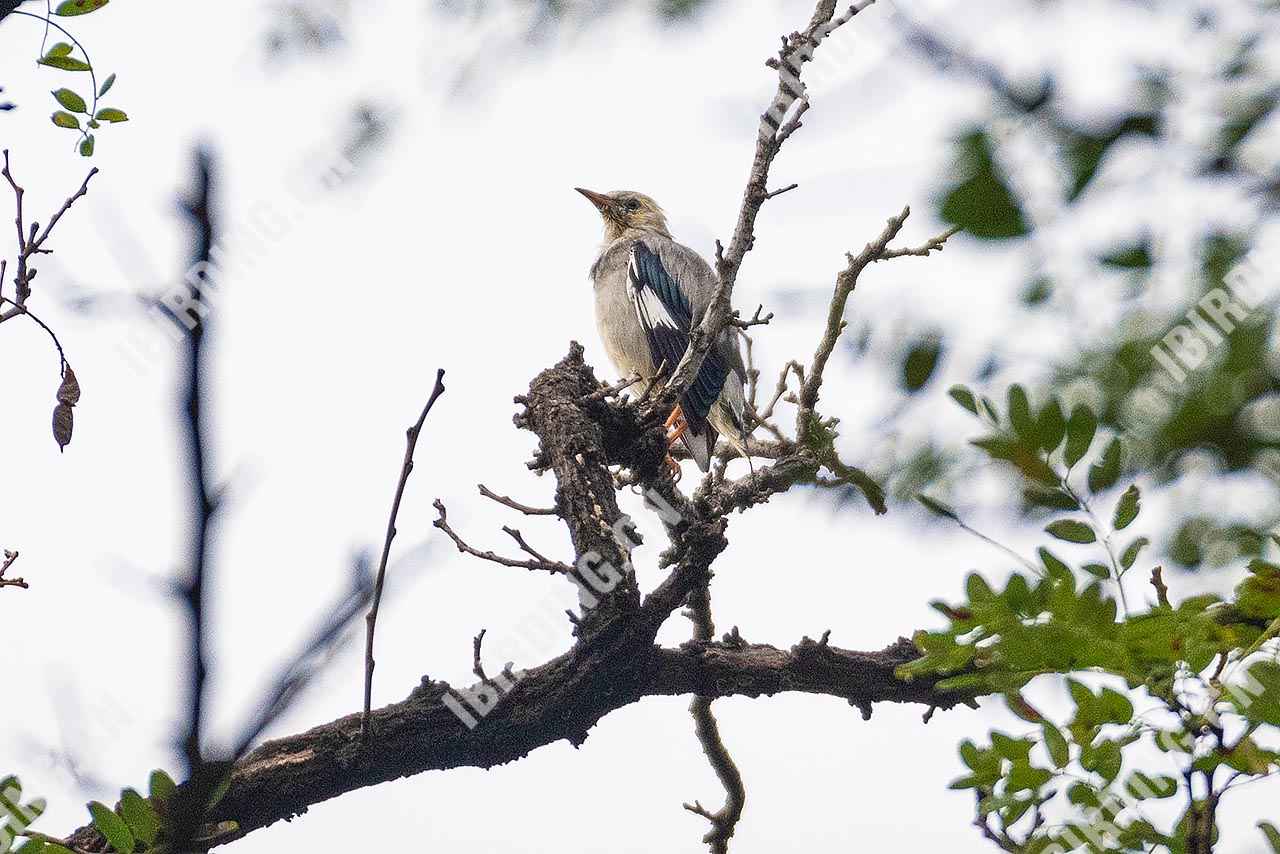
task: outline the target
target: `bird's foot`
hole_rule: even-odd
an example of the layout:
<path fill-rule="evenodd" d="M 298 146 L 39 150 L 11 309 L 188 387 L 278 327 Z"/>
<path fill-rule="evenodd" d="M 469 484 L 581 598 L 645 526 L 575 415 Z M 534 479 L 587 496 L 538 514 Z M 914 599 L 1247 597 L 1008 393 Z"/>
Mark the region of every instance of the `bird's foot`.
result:
<path fill-rule="evenodd" d="M 689 426 L 680 406 L 678 404 L 664 424 L 669 445 L 673 445 L 678 440 L 688 431 Z"/>
<path fill-rule="evenodd" d="M 682 468 L 678 462 L 670 455 L 668 454 L 665 459 L 666 463 L 672 474 L 674 481 L 678 483 L 680 481 L 682 474 Z"/>

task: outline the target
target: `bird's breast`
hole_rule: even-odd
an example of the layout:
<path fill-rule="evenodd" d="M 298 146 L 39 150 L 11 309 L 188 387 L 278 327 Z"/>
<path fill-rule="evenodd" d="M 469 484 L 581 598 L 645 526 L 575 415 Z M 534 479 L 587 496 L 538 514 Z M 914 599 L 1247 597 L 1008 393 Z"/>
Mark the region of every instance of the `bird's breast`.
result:
<path fill-rule="evenodd" d="M 597 325 L 606 352 L 620 376 L 636 373 L 646 380 L 652 378 L 655 371 L 647 338 L 637 318 L 634 304 L 627 292 L 625 264 L 615 271 L 599 271 L 595 286 L 595 301 Z"/>

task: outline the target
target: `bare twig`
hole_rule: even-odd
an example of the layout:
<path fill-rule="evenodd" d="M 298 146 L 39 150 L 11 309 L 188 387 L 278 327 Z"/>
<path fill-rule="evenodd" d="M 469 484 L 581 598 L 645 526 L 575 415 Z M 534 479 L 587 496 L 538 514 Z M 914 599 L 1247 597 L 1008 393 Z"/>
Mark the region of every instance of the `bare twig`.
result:
<path fill-rule="evenodd" d="M 760 118 L 755 153 L 737 222 L 727 250 L 718 240 L 716 246 L 716 271 L 720 280 L 700 323 L 690 334 L 690 344 L 667 384 L 663 407 L 679 399 L 693 382 L 710 347 L 731 320 L 731 293 L 743 260 L 754 244 L 754 229 L 761 207 L 771 196 L 768 186 L 771 165 L 788 138 L 801 127 L 801 119 L 809 107 L 805 85 L 801 79 L 802 67 L 813 59 L 816 50 L 826 38 L 875 0 L 859 0 L 840 16 L 834 16 L 835 3 L 830 0 L 819 0 L 809 27 L 784 38 L 778 56 L 769 60 L 767 64 L 778 71 L 778 84 L 775 96 Z"/>
<path fill-rule="evenodd" d="M 13 306 L 6 314 L 0 314 L 0 321 L 14 316 L 25 315 L 45 331 L 53 342 L 58 353 L 61 368 L 64 372 L 68 363 L 63 346 L 52 328 L 31 311 L 27 305 L 21 305 L 6 297 L 0 297 L 0 305 L 7 303 Z"/>
<path fill-rule="evenodd" d="M 507 526 L 503 526 L 502 530 L 514 539 L 520 549 L 534 558 L 541 561 L 550 562 L 549 559 L 531 547 L 525 540 L 521 532 L 517 529 Z"/>
<path fill-rule="evenodd" d="M 367 735 L 372 699 L 373 674 L 376 664 L 373 654 L 375 628 L 384 585 L 391 546 L 396 534 L 396 521 L 408 479 L 414 467 L 413 457 L 418 439 L 427 418 L 436 402 L 445 390 L 443 379 L 445 370 L 438 369 L 434 387 L 417 420 L 406 432 L 406 449 L 390 512 L 382 551 L 379 561 L 371 606 L 367 616 L 363 714 L 362 719 L 362 735 Z"/>
<path fill-rule="evenodd" d="M 481 656 L 482 648 L 482 643 L 488 629 L 481 629 L 473 640 L 473 674 L 486 683 L 488 679 L 483 666 Z"/>
<path fill-rule="evenodd" d="M 797 183 L 793 183 L 785 187 L 767 193 L 764 198 L 767 200 L 776 197 L 792 190 L 797 189 L 799 185 Z"/>
<path fill-rule="evenodd" d="M 763 305 L 759 305 L 751 319 L 743 320 L 738 317 L 736 311 L 732 322 L 734 326 L 744 330 L 756 326 L 769 324 L 774 317 L 774 313 L 770 312 L 762 318 Z"/>
<path fill-rule="evenodd" d="M 558 512 L 553 508 L 536 508 L 516 501 L 509 497 L 496 494 L 484 485 L 480 483 L 479 490 L 482 495 L 498 503 L 530 516 L 555 516 Z"/>
<path fill-rule="evenodd" d="M 460 552 L 511 568 L 520 568 L 536 571 L 544 571 L 561 574 L 573 572 L 573 568 L 567 564 L 548 560 L 544 558 L 536 558 L 532 560 L 521 560 L 504 557 L 491 551 L 482 551 L 471 546 L 458 535 L 447 522 L 447 511 L 445 505 L 438 498 L 433 504 L 440 515 L 433 524 L 451 539 Z"/>
<path fill-rule="evenodd" d="M 712 827 L 703 838 L 712 854 L 727 854 L 729 841 L 733 835 L 745 805 L 745 788 L 741 774 L 729 753 L 720 734 L 717 721 L 712 711 L 712 698 L 695 693 L 689 708 L 695 723 L 695 733 L 710 764 L 726 792 L 725 805 L 713 814 L 695 801 L 694 805 L 684 804 L 684 808 L 707 819 Z M 709 579 L 690 594 L 688 614 L 694 624 L 694 642 L 713 643 L 715 630 L 711 610 Z"/>
<path fill-rule="evenodd" d="M 642 378 L 634 372 L 613 384 L 603 384 L 599 389 L 584 396 L 583 401 L 587 402 L 605 399 L 618 396 L 621 392 L 640 382 Z M 661 365 L 656 373 L 661 375 Z"/>
<path fill-rule="evenodd" d="M 1171 607 L 1169 598 L 1168 597 L 1169 589 L 1164 581 L 1162 571 L 1162 567 L 1158 566 L 1152 570 L 1150 582 L 1156 590 L 1157 600 L 1160 606 L 1167 608 Z"/>
<path fill-rule="evenodd" d="M 0 587 L 12 586 L 26 589 L 30 587 L 23 578 L 19 578 L 5 579 L 4 575 L 19 556 L 19 552 L 5 549 L 3 553 L 4 557 L 3 563 L 0 567 Z"/>
<path fill-rule="evenodd" d="M 848 267 L 838 275 L 835 290 L 828 313 L 827 323 L 807 376 L 802 383 L 798 396 L 802 418 L 813 412 L 817 403 L 826 365 L 846 324 L 845 313 L 849 297 L 856 286 L 859 275 L 865 268 L 883 255 L 888 245 L 897 235 L 910 214 L 909 208 L 904 207 L 901 213 L 890 218 L 885 228 L 877 239 L 870 243 L 856 256 L 848 254 Z"/>
<path fill-rule="evenodd" d="M 884 260 L 907 256 L 926 257 L 935 251 L 943 251 L 946 241 L 961 230 L 960 226 L 955 226 L 942 234 L 934 237 L 920 246 L 911 248 L 887 249 L 875 260 Z"/>
<path fill-rule="evenodd" d="M 15 199 L 15 221 L 19 249 L 14 272 L 15 292 L 14 298 L 8 301 L 14 307 L 0 313 L 0 323 L 24 314 L 31 316 L 24 308 L 31 292 L 30 285 L 37 272 L 30 264 L 31 257 L 50 252 L 42 247 L 49 238 L 54 227 L 78 199 L 87 194 L 89 182 L 98 171 L 96 167 L 91 169 L 77 191 L 65 200 L 41 231 L 38 223 L 25 224 L 23 203 L 25 190 L 15 181 L 10 168 L 9 152 L 6 148 L 3 152 L 4 165 L 0 172 L 12 188 Z M 0 268 L 0 279 L 6 274 L 4 268 Z"/>

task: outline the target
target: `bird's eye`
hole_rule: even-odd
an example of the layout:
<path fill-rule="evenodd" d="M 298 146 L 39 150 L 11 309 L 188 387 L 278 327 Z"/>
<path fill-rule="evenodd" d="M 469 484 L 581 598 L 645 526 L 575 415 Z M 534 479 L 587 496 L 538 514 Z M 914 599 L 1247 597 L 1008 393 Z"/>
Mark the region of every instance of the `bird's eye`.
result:
<path fill-rule="evenodd" d="M 641 206 L 640 202 L 636 199 L 627 199 L 624 205 L 628 211 L 638 211 Z"/>

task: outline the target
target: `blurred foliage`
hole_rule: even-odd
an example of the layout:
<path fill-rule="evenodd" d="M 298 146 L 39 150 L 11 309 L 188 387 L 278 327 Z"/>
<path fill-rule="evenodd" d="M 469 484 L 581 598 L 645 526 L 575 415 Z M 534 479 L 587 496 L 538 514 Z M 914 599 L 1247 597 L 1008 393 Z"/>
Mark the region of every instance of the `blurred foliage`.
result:
<path fill-rule="evenodd" d="M 937 216 L 995 251 L 1027 259 L 1020 303 L 1010 310 L 1025 313 L 1028 326 L 1049 318 L 1074 332 L 1074 347 L 1055 358 L 1037 384 L 1038 395 L 1088 402 L 1103 428 L 1124 434 L 1129 467 L 1159 484 L 1171 484 L 1193 470 L 1208 483 L 1254 484 L 1255 501 L 1199 508 L 1191 518 L 1168 520 L 1167 557 L 1183 566 L 1218 565 L 1257 555 L 1260 543 L 1280 519 L 1280 408 L 1276 405 L 1280 368 L 1275 349 L 1280 278 L 1259 254 L 1280 249 L 1256 244 L 1267 228 L 1280 226 L 1280 146 L 1268 145 L 1280 120 L 1280 69 L 1272 58 L 1279 42 L 1280 9 L 1273 4 L 1244 0 L 1222 7 L 1187 8 L 1181 12 L 1203 48 L 1221 53 L 1204 79 L 1178 68 L 1186 46 L 1172 42 L 1154 46 L 1167 59 L 1130 47 L 1130 77 L 1112 91 L 1122 103 L 1090 113 L 1064 97 L 1069 69 L 1047 57 L 1038 69 L 1006 70 L 982 44 L 983 29 L 971 17 L 995 12 L 998 6 L 965 7 L 964 27 L 944 14 L 923 23 L 902 10 L 893 16 L 904 44 L 925 68 L 987 94 L 955 132 L 950 168 L 938 178 Z M 921 488 L 922 472 L 934 472 L 933 491 L 961 500 L 972 456 L 958 455 L 913 428 L 899 428 L 873 473 L 899 501 Z M 920 330 L 896 350 L 904 408 L 925 423 L 938 394 L 920 378 L 936 371 L 956 375 L 945 357 L 952 339 L 973 321 L 959 317 L 951 328 Z M 1155 185 L 1188 201 L 1231 192 L 1245 217 L 1201 217 L 1150 209 L 1146 199 Z M 1262 301 L 1224 329 L 1202 300 L 1236 296 L 1223 285 L 1238 281 L 1242 270 L 1249 273 Z M 968 381 L 981 385 L 1001 375 L 1024 372 L 1003 342 L 994 346 Z M 1061 240 L 1062 227 L 1115 219 L 1115 229 L 1090 228 L 1075 246 Z M 1044 13 L 1073 14 L 1061 1 L 1035 4 Z M 979 33 L 961 44 L 951 40 L 951 32 Z M 1153 17 L 1176 7 L 1142 7 Z M 1044 508 L 1024 501 L 1026 512 L 1039 515 Z M 1027 3 L 1017 3 L 1025 23 L 1031 16 Z M 1189 222 L 1202 230 L 1185 241 Z M 934 351 L 944 356 L 926 370 Z"/>

